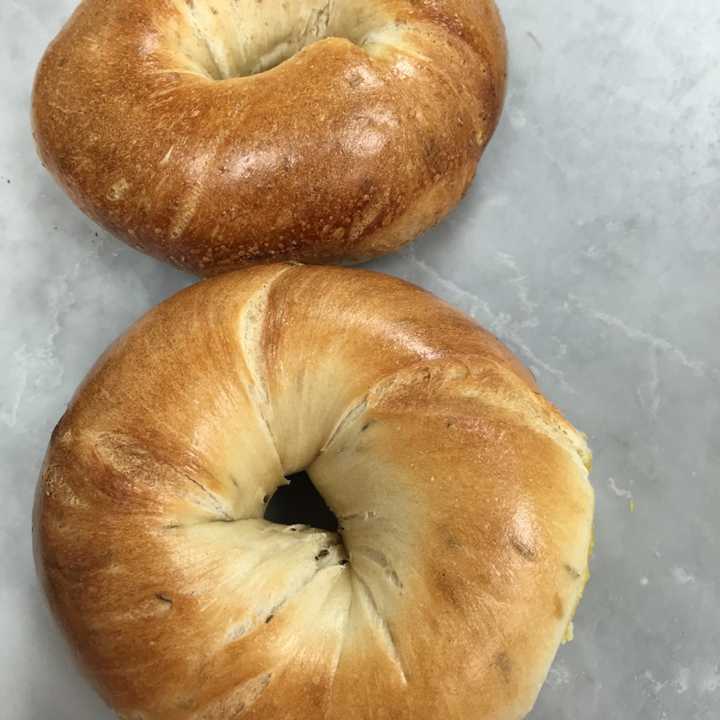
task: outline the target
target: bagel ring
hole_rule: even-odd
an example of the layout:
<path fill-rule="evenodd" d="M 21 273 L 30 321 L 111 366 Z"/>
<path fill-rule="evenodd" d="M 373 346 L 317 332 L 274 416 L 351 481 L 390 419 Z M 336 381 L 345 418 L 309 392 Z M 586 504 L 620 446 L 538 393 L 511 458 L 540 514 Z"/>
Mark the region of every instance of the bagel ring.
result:
<path fill-rule="evenodd" d="M 476 165 L 497 124 L 504 96 L 506 64 L 504 29 L 492 0 L 163 0 L 84 0 L 45 54 L 36 77 L 33 99 L 34 134 L 42 161 L 82 210 L 133 247 L 200 275 L 210 275 L 256 263 L 285 260 L 319 263 L 363 260 L 395 250 L 437 221 L 458 203 L 474 176 Z"/>
<path fill-rule="evenodd" d="M 260 266 L 209 280 L 183 291 L 150 312 L 106 352 L 84 382 L 55 431 L 45 461 L 35 507 L 36 561 L 55 615 L 106 701 L 127 720 L 307 720 L 518 719 L 530 710 L 573 615 L 587 579 L 594 497 L 587 479 L 590 457 L 584 438 L 540 394 L 530 374 L 499 341 L 434 296 L 392 277 L 351 269 L 274 265 Z M 338 519 L 339 533 L 264 520 L 266 503 L 287 476 L 304 468 Z"/>

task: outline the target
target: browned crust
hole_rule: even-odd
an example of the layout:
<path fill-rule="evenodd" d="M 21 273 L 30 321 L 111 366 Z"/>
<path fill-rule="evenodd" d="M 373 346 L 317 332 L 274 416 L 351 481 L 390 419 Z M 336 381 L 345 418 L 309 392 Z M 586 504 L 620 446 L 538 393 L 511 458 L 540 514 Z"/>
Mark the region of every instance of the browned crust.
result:
<path fill-rule="evenodd" d="M 85 380 L 51 437 L 33 512 L 36 563 L 54 613 L 100 693 L 122 716 L 134 720 L 323 719 L 332 720 L 516 720 L 529 711 L 580 597 L 587 573 L 593 502 L 585 468 L 590 459 L 584 440 L 538 392 L 530 375 L 496 338 L 426 292 L 393 278 L 359 270 L 275 265 L 225 275 L 189 288 L 152 310 L 107 351 Z M 250 518 L 262 516 L 263 501 L 285 474 L 305 466 L 341 520 L 350 564 L 332 561 L 335 550 L 327 535 L 260 534 Z"/>
<path fill-rule="evenodd" d="M 492 0 L 433 1 L 377 0 L 383 13 L 406 29 L 408 50 L 395 48 L 372 55 L 347 40 L 334 38 L 315 43 L 268 73 L 218 82 L 182 69 L 181 43 L 190 32 L 171 0 L 84 0 L 45 54 L 37 73 L 32 106 L 34 135 L 42 162 L 84 212 L 134 247 L 204 276 L 254 263 L 287 259 L 318 263 L 369 258 L 398 248 L 444 216 L 461 198 L 472 179 L 477 162 L 499 119 L 505 86 L 505 40 L 501 20 Z M 398 58 L 413 70 L 408 74 L 398 73 Z"/>

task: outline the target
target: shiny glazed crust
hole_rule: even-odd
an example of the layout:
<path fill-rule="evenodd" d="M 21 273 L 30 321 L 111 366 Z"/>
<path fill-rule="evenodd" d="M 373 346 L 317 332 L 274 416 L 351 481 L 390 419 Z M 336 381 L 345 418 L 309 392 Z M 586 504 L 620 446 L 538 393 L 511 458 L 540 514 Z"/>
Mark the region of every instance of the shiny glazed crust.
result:
<path fill-rule="evenodd" d="M 210 275 L 264 261 L 287 260 L 320 263 L 361 260 L 392 251 L 438 221 L 459 201 L 474 176 L 477 162 L 496 125 L 501 109 L 505 84 L 505 44 L 502 23 L 492 0 L 109 0 L 84 0 L 45 54 L 37 74 L 33 99 L 34 134 L 42 161 L 85 213 L 137 249 L 199 274 Z"/>
<path fill-rule="evenodd" d="M 188 288 L 151 311 L 110 348 L 87 377 L 52 436 L 37 493 L 34 521 L 36 561 L 53 611 L 101 694 L 123 718 L 138 720 L 390 720 L 518 720 L 530 710 L 580 598 L 587 575 L 594 497 L 587 478 L 590 456 L 583 437 L 540 395 L 530 374 L 494 337 L 430 294 L 394 278 L 358 270 L 272 264 L 225 275 Z M 289 474 L 305 468 L 341 523 L 340 535 L 309 528 L 277 526 L 262 519 L 266 500 Z"/>

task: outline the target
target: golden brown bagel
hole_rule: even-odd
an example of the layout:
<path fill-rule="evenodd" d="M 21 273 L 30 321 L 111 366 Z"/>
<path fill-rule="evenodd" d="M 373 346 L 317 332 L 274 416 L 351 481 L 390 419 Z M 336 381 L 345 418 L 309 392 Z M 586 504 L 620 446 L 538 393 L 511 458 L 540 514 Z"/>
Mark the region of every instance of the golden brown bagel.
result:
<path fill-rule="evenodd" d="M 52 435 L 34 507 L 36 559 L 52 609 L 104 698 L 125 718 L 136 720 L 435 720 L 511 720 L 530 710 L 586 584 L 594 497 L 587 479 L 589 452 L 582 436 L 540 395 L 529 373 L 497 339 L 430 294 L 396 279 L 359 270 L 273 265 L 230 274 L 190 287 L 151 311 L 105 353 L 87 378 Z M 304 468 L 341 522 L 341 534 L 273 524 L 263 519 L 265 503 L 287 475 Z"/>
<path fill-rule="evenodd" d="M 291 259 L 307 262 L 358 261 L 392 251 L 438 221 L 458 202 L 474 176 L 477 162 L 498 121 L 506 84 L 504 31 L 493 0 L 95 0 L 84 0 L 46 53 L 37 74 L 33 102 L 34 133 L 43 162 L 83 211 L 134 247 L 198 274 L 209 275 L 259 262 Z"/>

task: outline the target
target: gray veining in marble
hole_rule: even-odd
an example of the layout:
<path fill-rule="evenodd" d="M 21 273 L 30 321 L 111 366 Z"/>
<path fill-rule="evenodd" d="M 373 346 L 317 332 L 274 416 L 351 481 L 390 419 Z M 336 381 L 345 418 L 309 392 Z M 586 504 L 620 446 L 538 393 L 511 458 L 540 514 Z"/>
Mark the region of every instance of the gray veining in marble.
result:
<path fill-rule="evenodd" d="M 592 579 L 577 618 L 575 641 L 561 650 L 532 718 L 536 720 L 715 720 L 720 717 L 720 139 L 720 5 L 716 0 L 590 0 L 586 2 L 501 0 L 512 50 L 509 94 L 502 125 L 481 166 L 480 175 L 458 212 L 410 248 L 371 266 L 416 281 L 466 311 L 503 338 L 535 371 L 544 390 L 590 438 L 596 457 L 593 479 L 597 494 L 597 542 Z M 35 157 L 28 120 L 31 79 L 42 49 L 72 9 L 73 0 L 1 0 L 0 21 L 0 498 L 0 716 L 9 720 L 98 720 L 112 717 L 77 674 L 44 605 L 31 561 L 30 513 L 36 476 L 50 431 L 79 381 L 106 344 L 151 306 L 193 279 L 125 247 L 89 222 L 54 185 Z"/>

